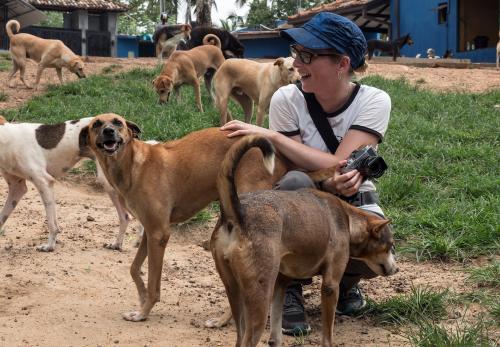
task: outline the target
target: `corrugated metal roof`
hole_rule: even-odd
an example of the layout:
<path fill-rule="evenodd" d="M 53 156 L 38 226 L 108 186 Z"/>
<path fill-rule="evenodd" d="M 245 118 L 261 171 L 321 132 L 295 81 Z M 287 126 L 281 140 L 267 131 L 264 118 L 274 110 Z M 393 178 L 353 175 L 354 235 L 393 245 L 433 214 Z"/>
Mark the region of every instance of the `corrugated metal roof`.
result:
<path fill-rule="evenodd" d="M 326 11 L 331 12 L 336 12 L 337 10 L 360 6 L 364 5 L 370 2 L 372 0 L 337 0 L 334 2 L 325 4 L 302 11 L 294 15 L 288 17 L 289 21 L 295 19 L 302 17 L 309 17 L 317 13 Z"/>
<path fill-rule="evenodd" d="M 39 9 L 46 10 L 76 10 L 78 9 L 87 10 L 114 12 L 123 12 L 128 10 L 128 5 L 116 0 L 26 0 L 32 5 Z"/>

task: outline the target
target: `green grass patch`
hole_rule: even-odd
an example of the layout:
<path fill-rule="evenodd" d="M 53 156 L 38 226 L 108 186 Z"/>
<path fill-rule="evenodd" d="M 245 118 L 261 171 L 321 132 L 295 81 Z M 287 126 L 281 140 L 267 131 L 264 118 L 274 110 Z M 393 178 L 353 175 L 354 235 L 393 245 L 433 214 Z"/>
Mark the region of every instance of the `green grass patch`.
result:
<path fill-rule="evenodd" d="M 0 71 L 6 71 L 11 70 L 12 66 L 12 63 L 10 61 L 6 60 L 0 60 Z"/>
<path fill-rule="evenodd" d="M 457 322 L 456 326 L 449 328 L 445 327 L 441 324 L 437 324 L 429 320 L 424 319 L 417 322 L 416 328 L 411 329 L 405 335 L 412 346 L 421 347 L 479 347 L 483 347 L 495 346 L 494 341 L 489 338 L 488 325 L 481 320 L 474 323 Z"/>
<path fill-rule="evenodd" d="M 110 64 L 102 69 L 101 71 L 103 74 L 107 74 L 114 73 L 118 70 L 122 68 L 122 65 L 118 64 Z"/>
<path fill-rule="evenodd" d="M 468 281 L 476 283 L 479 287 L 485 287 L 500 288 L 500 261 L 493 261 L 492 263 L 486 266 L 482 267 L 478 267 L 467 270 L 469 274 Z"/>
<path fill-rule="evenodd" d="M 449 291 L 435 291 L 426 287 L 412 287 L 411 292 L 407 294 L 393 297 L 379 303 L 377 303 L 372 300 L 368 299 L 366 308 L 363 311 L 363 315 L 371 317 L 377 324 L 390 325 L 400 325 L 408 323 L 416 323 L 424 319 L 429 319 L 437 321 L 446 316 L 446 302 Z"/>
<path fill-rule="evenodd" d="M 381 194 L 381 204 L 386 214 L 393 222 L 400 252 L 415 255 L 418 259 L 463 260 L 481 255 L 498 254 L 500 247 L 500 229 L 497 217 L 500 213 L 500 182 L 498 158 L 499 144 L 500 109 L 494 107 L 500 99 L 500 89 L 480 94 L 452 93 L 437 93 L 423 90 L 418 86 L 412 86 L 404 80 L 391 81 L 375 76 L 365 78 L 361 82 L 385 90 L 391 96 L 393 107 L 388 131 L 379 151 L 389 165 L 389 170 L 379 181 L 378 187 Z M 213 101 L 202 87 L 202 101 L 206 112 L 197 111 L 192 86 L 182 86 L 180 101 L 172 97 L 167 104 L 161 105 L 150 83 L 160 70 L 160 66 L 154 69 L 136 69 L 129 72 L 94 76 L 64 85 L 49 86 L 47 93 L 33 98 L 20 108 L 2 111 L 10 120 L 52 123 L 110 112 L 117 113 L 138 124 L 143 132 L 142 138 L 163 141 L 179 138 L 192 131 L 218 125 L 219 117 Z M 232 102 L 230 108 L 235 118 L 242 119 L 242 109 Z M 117 69 L 110 64 L 109 71 Z"/>
<path fill-rule="evenodd" d="M 4 92 L 0 92 L 0 102 L 4 102 L 8 100 L 8 94 Z"/>

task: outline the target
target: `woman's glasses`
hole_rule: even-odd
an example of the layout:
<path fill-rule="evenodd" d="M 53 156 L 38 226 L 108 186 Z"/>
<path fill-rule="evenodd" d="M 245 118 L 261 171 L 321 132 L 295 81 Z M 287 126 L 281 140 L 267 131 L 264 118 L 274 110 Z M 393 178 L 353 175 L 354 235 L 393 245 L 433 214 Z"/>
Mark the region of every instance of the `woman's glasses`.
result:
<path fill-rule="evenodd" d="M 313 59 L 314 58 L 318 56 L 339 56 L 339 54 L 335 52 L 332 51 L 328 52 L 314 52 L 302 49 L 301 48 L 300 50 L 298 45 L 295 44 L 290 46 L 291 57 L 295 59 L 299 58 L 300 61 L 304 64 L 310 64 Z"/>

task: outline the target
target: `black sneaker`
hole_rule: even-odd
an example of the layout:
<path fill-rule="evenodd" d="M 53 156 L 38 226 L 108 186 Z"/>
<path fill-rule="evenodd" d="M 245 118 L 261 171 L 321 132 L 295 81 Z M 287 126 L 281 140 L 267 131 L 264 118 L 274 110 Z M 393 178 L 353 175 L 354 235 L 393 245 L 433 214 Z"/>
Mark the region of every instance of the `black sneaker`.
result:
<path fill-rule="evenodd" d="M 361 290 L 356 283 L 353 287 L 346 291 L 341 290 L 339 294 L 339 298 L 336 309 L 336 315 L 353 315 L 360 311 L 360 310 L 366 306 L 366 302 L 361 291 Z"/>
<path fill-rule="evenodd" d="M 283 308 L 282 325 L 282 331 L 284 335 L 299 336 L 303 336 L 308 335 L 311 330 L 310 326 L 306 321 L 305 313 L 302 294 L 302 286 L 299 284 L 293 284 L 286 289 L 285 296 L 285 300 Z"/>

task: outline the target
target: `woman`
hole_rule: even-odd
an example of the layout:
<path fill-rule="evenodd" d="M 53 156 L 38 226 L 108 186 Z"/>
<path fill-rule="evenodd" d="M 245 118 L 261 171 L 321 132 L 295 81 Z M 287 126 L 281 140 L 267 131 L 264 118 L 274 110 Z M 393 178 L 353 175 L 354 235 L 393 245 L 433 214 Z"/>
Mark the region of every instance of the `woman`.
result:
<path fill-rule="evenodd" d="M 238 121 L 232 121 L 223 126 L 221 130 L 231 130 L 230 137 L 251 134 L 261 134 L 270 139 L 278 151 L 305 172 L 333 166 L 342 167 L 352 152 L 365 145 L 377 146 L 382 140 L 388 125 L 391 107 L 390 97 L 379 89 L 351 82 L 354 71 L 365 67 L 366 41 L 360 29 L 350 19 L 331 13 L 324 12 L 316 15 L 302 27 L 285 30 L 280 35 L 291 42 L 291 55 L 295 58 L 294 65 L 301 76 L 301 85 L 288 85 L 277 90 L 271 100 L 269 116 L 270 130 Z M 379 206 L 374 184 L 370 180 L 365 180 L 356 169 L 342 174 L 339 168 L 334 176 L 321 184 L 321 189 L 335 194 L 354 205 L 384 217 Z M 366 305 L 357 283 L 362 278 L 371 278 L 376 275 L 363 262 L 350 259 L 340 286 L 340 293 L 337 314 L 351 314 Z M 287 288 L 283 317 L 283 333 L 288 334 L 304 334 L 311 330 L 306 322 L 303 304 L 301 283 L 295 281 Z M 293 190 L 314 185 L 307 175 L 300 171 L 290 171 L 277 184 L 276 189 Z M 328 129 L 318 130 L 318 118 Z M 314 103 L 320 107 L 314 110 Z"/>

